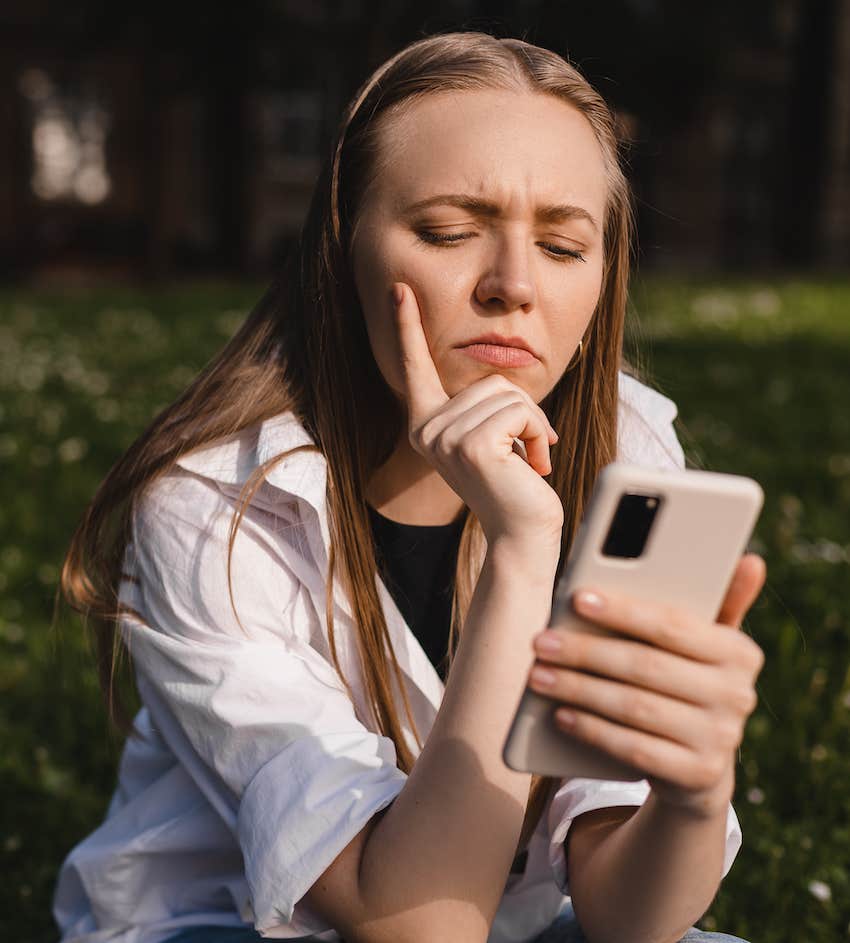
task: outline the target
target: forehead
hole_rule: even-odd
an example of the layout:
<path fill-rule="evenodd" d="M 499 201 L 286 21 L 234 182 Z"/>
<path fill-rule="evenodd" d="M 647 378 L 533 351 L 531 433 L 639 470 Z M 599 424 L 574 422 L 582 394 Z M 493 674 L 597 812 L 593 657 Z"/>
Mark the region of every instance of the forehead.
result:
<path fill-rule="evenodd" d="M 532 93 L 490 90 L 435 93 L 415 103 L 407 112 L 391 117 L 381 132 L 382 170 L 376 182 L 376 197 L 394 211 L 439 192 L 471 192 L 497 201 L 509 212 L 524 212 L 530 202 L 570 202 L 584 207 L 598 219 L 602 218 L 607 193 L 602 152 L 588 120 L 573 106 L 552 96 Z"/>

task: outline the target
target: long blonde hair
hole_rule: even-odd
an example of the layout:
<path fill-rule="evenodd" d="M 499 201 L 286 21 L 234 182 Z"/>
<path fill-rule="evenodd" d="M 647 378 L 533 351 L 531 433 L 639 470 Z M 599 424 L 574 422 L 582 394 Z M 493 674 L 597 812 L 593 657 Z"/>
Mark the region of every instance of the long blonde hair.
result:
<path fill-rule="evenodd" d="M 600 297 L 577 366 L 566 371 L 541 404 L 560 437 L 549 482 L 562 500 L 565 515 L 559 577 L 599 470 L 616 457 L 618 370 L 638 374 L 623 358 L 623 338 L 634 224 L 631 191 L 620 164 L 619 140 L 613 115 L 603 99 L 572 65 L 555 53 L 520 40 L 471 31 L 436 34 L 411 43 L 382 64 L 357 91 L 346 110 L 316 186 L 300 238 L 271 285 L 233 337 L 178 398 L 158 414 L 106 475 L 76 528 L 62 567 L 59 593 L 93 625 L 99 679 L 111 722 L 124 734 L 133 735 L 132 720 L 113 683 L 124 647 L 117 625 L 126 608 L 118 600 L 122 563 L 135 507 L 145 488 L 168 471 L 181 456 L 287 411 L 293 411 L 327 460 L 327 505 L 331 540 L 326 599 L 327 628 L 333 664 L 350 694 L 352 690 L 339 665 L 334 636 L 332 585 L 337 577 L 353 605 L 361 667 L 368 700 L 379 730 L 394 741 L 398 767 L 409 774 L 416 758 L 406 743 L 389 675 L 395 676 L 409 723 L 421 750 L 423 743 L 413 717 L 402 673 L 392 649 L 376 584 L 376 558 L 365 497 L 366 485 L 406 432 L 401 407 L 379 371 L 371 350 L 349 263 L 351 240 L 368 186 L 381 170 L 380 129 L 423 97 L 444 90 L 499 89 L 552 95 L 585 115 L 600 145 L 608 185 L 603 234 L 604 268 Z M 447 659 L 448 673 L 483 559 L 484 537 L 478 520 L 468 512 L 459 546 Z M 522 849 L 535 828 L 557 779 L 533 776 L 517 851 Z M 256 469 L 244 486 L 229 532 L 228 580 L 235 536 L 246 508 L 270 470 L 290 453 L 283 453 Z"/>

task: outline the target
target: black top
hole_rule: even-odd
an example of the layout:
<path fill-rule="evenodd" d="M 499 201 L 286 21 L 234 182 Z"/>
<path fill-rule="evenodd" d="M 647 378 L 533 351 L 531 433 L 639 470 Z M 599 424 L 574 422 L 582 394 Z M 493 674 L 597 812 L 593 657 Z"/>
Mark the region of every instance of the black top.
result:
<path fill-rule="evenodd" d="M 415 525 L 399 523 L 384 516 L 367 503 L 376 549 L 379 573 L 404 618 L 445 683 L 446 678 L 443 660 L 447 652 L 455 569 L 461 532 L 466 518 L 465 507 L 455 520 L 445 525 Z"/>

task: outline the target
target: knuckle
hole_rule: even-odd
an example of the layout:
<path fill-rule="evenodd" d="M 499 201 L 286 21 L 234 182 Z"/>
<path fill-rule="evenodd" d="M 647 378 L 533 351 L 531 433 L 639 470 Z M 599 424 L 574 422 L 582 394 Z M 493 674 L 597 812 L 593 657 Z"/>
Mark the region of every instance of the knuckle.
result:
<path fill-rule="evenodd" d="M 560 675 L 560 691 L 566 697 L 577 697 L 581 696 L 582 688 L 580 675 L 576 672 L 562 669 L 559 673 Z"/>
<path fill-rule="evenodd" d="M 411 446 L 415 451 L 421 454 L 427 451 L 427 445 L 423 428 L 422 426 L 410 430 L 408 438 Z"/>
<path fill-rule="evenodd" d="M 730 699 L 731 703 L 738 714 L 748 716 L 754 711 L 758 703 L 758 697 L 755 689 L 751 686 L 740 686 L 735 689 Z"/>
<path fill-rule="evenodd" d="M 455 443 L 445 430 L 437 435 L 433 442 L 432 448 L 436 455 L 443 459 L 448 459 L 455 450 Z"/>
<path fill-rule="evenodd" d="M 742 734 L 740 724 L 734 718 L 728 718 L 717 724 L 715 728 L 718 741 L 721 747 L 727 750 L 736 748 L 739 744 L 742 738 Z"/>
<path fill-rule="evenodd" d="M 659 607 L 658 618 L 655 620 L 658 625 L 659 631 L 665 631 L 670 634 L 674 634 L 683 627 L 687 617 L 685 613 L 678 607 L 670 604 Z"/>
<path fill-rule="evenodd" d="M 570 663 L 576 668 L 583 669 L 592 667 L 589 662 L 588 654 L 589 648 L 589 640 L 584 637 L 583 633 L 567 630 L 565 636 L 563 650 Z"/>
<path fill-rule="evenodd" d="M 749 640 L 749 644 L 751 655 L 752 664 L 751 665 L 752 669 L 756 674 L 760 672 L 765 663 L 765 654 L 762 648 L 752 639 L 748 636 L 742 636 Z"/>
<path fill-rule="evenodd" d="M 506 390 L 515 390 L 514 385 L 503 375 L 499 373 L 494 373 L 485 378 L 482 382 L 488 390 L 491 389 L 495 391 Z"/>
<path fill-rule="evenodd" d="M 638 769 L 648 769 L 651 765 L 651 757 L 648 750 L 642 741 L 634 741 L 625 751 L 626 757 L 626 761 L 631 765 Z"/>
<path fill-rule="evenodd" d="M 629 668 L 632 675 L 653 687 L 658 686 L 665 674 L 665 660 L 662 653 L 651 647 L 635 645 L 629 656 L 630 663 Z M 646 651 L 641 650 L 645 647 Z"/>
<path fill-rule="evenodd" d="M 467 465 L 476 466 L 478 463 L 478 458 L 480 451 L 480 447 L 478 442 L 478 438 L 474 433 L 470 433 L 463 438 L 457 445 L 456 452 Z"/>
<path fill-rule="evenodd" d="M 422 446 L 426 448 L 430 448 L 432 443 L 439 436 L 439 427 L 435 417 L 432 417 L 420 426 L 417 431 L 418 439 Z"/>
<path fill-rule="evenodd" d="M 664 647 L 673 648 L 680 634 L 680 624 L 674 609 L 666 613 L 666 618 L 659 621 L 654 625 L 656 640 Z"/>
<path fill-rule="evenodd" d="M 712 753 L 707 757 L 705 766 L 708 779 L 707 785 L 711 785 L 720 779 L 725 769 L 727 761 L 725 757 L 717 753 Z"/>
<path fill-rule="evenodd" d="M 645 726 L 654 717 L 654 710 L 650 696 L 638 690 L 629 690 L 624 692 L 622 705 L 624 712 L 630 723 L 634 723 L 640 726 Z"/>
<path fill-rule="evenodd" d="M 528 409 L 527 404 L 520 399 L 514 398 L 507 402 L 503 408 L 506 410 L 510 410 L 517 412 L 527 413 Z"/>

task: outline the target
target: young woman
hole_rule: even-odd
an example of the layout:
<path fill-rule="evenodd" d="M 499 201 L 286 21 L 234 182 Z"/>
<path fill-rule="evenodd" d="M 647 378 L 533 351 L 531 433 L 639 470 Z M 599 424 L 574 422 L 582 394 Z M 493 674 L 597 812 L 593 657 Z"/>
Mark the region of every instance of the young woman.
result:
<path fill-rule="evenodd" d="M 666 468 L 685 467 L 673 426 L 675 404 L 634 377 L 621 353 L 633 219 L 611 114 L 599 94 L 559 55 L 523 42 L 472 32 L 430 36 L 406 47 L 372 74 L 347 109 L 296 248 L 272 287 L 223 351 L 129 449 L 102 484 L 73 539 L 63 571 L 63 591 L 74 607 L 97 618 L 100 675 L 115 722 L 132 727 L 111 685 L 122 641 L 129 651 L 142 704 L 124 748 L 117 787 L 103 824 L 67 855 L 53 902 L 63 941 L 239 943 L 267 938 L 384 942 L 737 940 L 695 929 L 742 843 L 732 800 L 736 748 L 753 705 L 762 650 L 738 627 L 765 579 L 761 557 L 743 556 L 715 625 L 621 595 L 580 611 L 623 634 L 617 640 L 544 629 L 557 581 L 599 469 L 616 458 Z M 513 713 L 534 666 L 555 674 L 532 684 L 576 711 L 565 730 L 645 769 L 647 779 L 629 783 L 531 776 L 507 769 L 500 753 Z"/>

